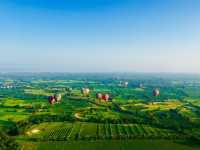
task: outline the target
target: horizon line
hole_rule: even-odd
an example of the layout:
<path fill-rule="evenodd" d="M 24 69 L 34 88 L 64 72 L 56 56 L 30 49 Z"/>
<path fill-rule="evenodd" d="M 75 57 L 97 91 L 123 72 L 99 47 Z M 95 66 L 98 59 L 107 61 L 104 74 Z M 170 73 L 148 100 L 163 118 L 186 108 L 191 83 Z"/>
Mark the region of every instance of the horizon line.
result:
<path fill-rule="evenodd" d="M 137 71 L 109 71 L 111 72 L 107 71 L 106 72 L 96 71 L 85 71 L 87 72 L 79 71 L 81 72 L 77 71 L 68 71 L 70 72 L 64 71 L 53 71 L 55 72 L 49 71 L 0 71 L 0 74 L 10 74 L 19 73 L 23 73 L 30 74 L 28 73 L 39 74 L 43 74 L 47 73 L 56 74 L 82 74 L 80 73 L 85 74 L 181 74 L 188 75 L 186 74 L 191 75 L 200 75 L 200 72 L 155 72 L 157 71 L 153 72 Z"/>

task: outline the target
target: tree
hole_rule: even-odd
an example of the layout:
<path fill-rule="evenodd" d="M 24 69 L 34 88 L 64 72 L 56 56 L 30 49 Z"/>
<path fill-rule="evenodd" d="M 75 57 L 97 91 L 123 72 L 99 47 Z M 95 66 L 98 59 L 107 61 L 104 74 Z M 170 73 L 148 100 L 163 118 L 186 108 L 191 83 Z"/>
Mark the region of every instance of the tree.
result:
<path fill-rule="evenodd" d="M 14 139 L 2 133 L 0 133 L 0 150 L 20 150 L 20 148 L 19 144 L 14 141 Z"/>

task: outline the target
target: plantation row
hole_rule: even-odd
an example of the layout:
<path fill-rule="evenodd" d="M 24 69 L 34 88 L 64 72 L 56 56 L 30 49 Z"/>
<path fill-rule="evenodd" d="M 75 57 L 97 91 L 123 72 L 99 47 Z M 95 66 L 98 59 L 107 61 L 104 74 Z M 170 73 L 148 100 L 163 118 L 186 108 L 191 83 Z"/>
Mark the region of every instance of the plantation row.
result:
<path fill-rule="evenodd" d="M 89 140 L 108 139 L 180 139 L 187 138 L 187 137 L 169 130 L 161 129 L 157 128 L 153 128 L 149 126 L 145 125 L 133 124 L 106 124 L 86 123 L 63 123 L 63 125 L 58 126 L 54 126 L 51 128 L 49 128 L 39 134 L 31 136 L 31 138 L 29 139 L 36 140 L 53 141 L 74 140 Z M 49 123 L 52 124 L 54 123 Z"/>

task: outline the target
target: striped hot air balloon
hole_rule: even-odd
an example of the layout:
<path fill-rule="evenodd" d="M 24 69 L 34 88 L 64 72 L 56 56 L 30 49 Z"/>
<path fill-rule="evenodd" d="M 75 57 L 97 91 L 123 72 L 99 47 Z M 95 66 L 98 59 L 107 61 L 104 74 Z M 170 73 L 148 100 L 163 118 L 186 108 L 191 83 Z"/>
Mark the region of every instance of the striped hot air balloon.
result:
<path fill-rule="evenodd" d="M 155 88 L 157 89 L 155 89 L 152 91 L 152 95 L 155 97 L 159 96 L 160 92 L 159 89 Z"/>
<path fill-rule="evenodd" d="M 109 101 L 109 94 L 103 94 L 102 97 L 103 100 L 108 101 Z"/>
<path fill-rule="evenodd" d="M 52 106 L 55 102 L 55 100 L 54 96 L 50 96 L 48 97 L 48 101 Z"/>

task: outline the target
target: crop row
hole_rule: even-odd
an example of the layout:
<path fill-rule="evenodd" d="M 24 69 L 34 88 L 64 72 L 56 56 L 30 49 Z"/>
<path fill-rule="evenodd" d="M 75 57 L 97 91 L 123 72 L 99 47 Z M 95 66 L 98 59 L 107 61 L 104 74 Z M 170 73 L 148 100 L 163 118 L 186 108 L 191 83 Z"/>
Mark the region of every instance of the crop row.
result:
<path fill-rule="evenodd" d="M 70 124 L 66 123 L 66 125 L 61 126 L 52 128 L 49 130 L 42 136 L 44 140 L 83 140 L 88 139 L 92 140 L 103 139 L 133 139 L 144 138 L 148 138 L 155 139 L 153 138 L 162 139 L 176 139 L 185 138 L 181 134 L 174 132 L 170 130 L 156 128 L 145 125 L 133 124 L 106 124 L 86 123 L 82 123 L 78 122 L 80 123 L 76 123 Z"/>

